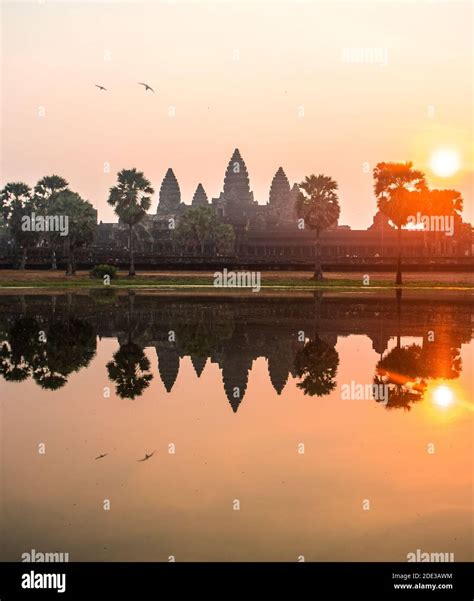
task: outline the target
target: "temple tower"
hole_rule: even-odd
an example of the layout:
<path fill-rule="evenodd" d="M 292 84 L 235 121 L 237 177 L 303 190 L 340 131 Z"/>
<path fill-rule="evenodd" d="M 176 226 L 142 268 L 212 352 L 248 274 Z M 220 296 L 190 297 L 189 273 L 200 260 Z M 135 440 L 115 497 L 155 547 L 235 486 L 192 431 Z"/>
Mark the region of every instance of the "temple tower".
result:
<path fill-rule="evenodd" d="M 268 370 L 270 379 L 273 387 L 279 396 L 286 385 L 288 379 L 289 373 L 289 366 L 285 365 L 285 360 L 280 357 L 273 352 L 268 358 Z"/>
<path fill-rule="evenodd" d="M 274 176 L 270 188 L 270 199 L 268 204 L 269 216 L 269 223 L 275 222 L 275 224 L 284 224 L 288 225 L 296 220 L 295 204 L 297 195 L 299 190 L 296 184 L 291 190 L 290 184 L 283 169 L 280 167 Z"/>
<path fill-rule="evenodd" d="M 222 364 L 222 376 L 225 393 L 234 413 L 237 412 L 238 408 L 244 397 L 247 388 L 249 373 L 252 367 L 252 360 L 245 356 L 229 356 L 225 355 L 223 359 Z"/>
<path fill-rule="evenodd" d="M 370 230 L 374 230 L 383 231 L 383 232 L 393 230 L 394 228 L 390 223 L 388 216 L 387 216 L 378 209 L 373 218 L 373 223 L 366 229 Z"/>
<path fill-rule="evenodd" d="M 207 206 L 209 205 L 208 198 L 204 189 L 201 183 L 199 183 L 194 194 L 191 205 L 194 207 L 197 206 Z"/>
<path fill-rule="evenodd" d="M 272 181 L 270 189 L 269 200 L 270 207 L 271 206 L 278 209 L 285 209 L 290 202 L 290 185 L 287 177 L 281 166 L 275 174 Z"/>
<path fill-rule="evenodd" d="M 162 383 L 163 383 L 167 392 L 170 392 L 173 387 L 179 373 L 180 359 L 178 352 L 174 347 L 162 345 L 156 345 L 155 347 L 158 359 L 158 369 Z"/>
<path fill-rule="evenodd" d="M 207 357 L 202 357 L 198 355 L 193 355 L 193 354 L 189 357 L 191 357 L 191 361 L 194 368 L 196 374 L 198 378 L 200 377 L 202 373 L 207 362 Z"/>
<path fill-rule="evenodd" d="M 238 149 L 235 149 L 227 167 L 224 180 L 223 192 L 221 194 L 216 205 L 218 213 L 222 212 L 222 216 L 235 227 L 237 238 L 244 231 L 249 222 L 252 207 L 254 206 L 254 199 L 253 194 L 250 189 L 249 180 L 247 169 Z"/>
<path fill-rule="evenodd" d="M 159 195 L 159 202 L 157 211 L 170 212 L 176 211 L 179 207 L 181 200 L 181 195 L 179 185 L 173 170 L 169 168 L 166 173 L 161 185 Z"/>
<path fill-rule="evenodd" d="M 283 210 L 283 218 L 284 218 L 290 221 L 297 221 L 296 207 L 295 209 L 296 202 L 300 193 L 300 188 L 299 190 L 298 184 L 295 183 L 292 187 L 290 191 L 289 201 Z"/>
<path fill-rule="evenodd" d="M 253 203 L 253 194 L 250 189 L 249 180 L 247 169 L 238 149 L 235 149 L 227 168 L 224 181 L 223 195 L 229 209 L 239 208 L 244 208 Z"/>

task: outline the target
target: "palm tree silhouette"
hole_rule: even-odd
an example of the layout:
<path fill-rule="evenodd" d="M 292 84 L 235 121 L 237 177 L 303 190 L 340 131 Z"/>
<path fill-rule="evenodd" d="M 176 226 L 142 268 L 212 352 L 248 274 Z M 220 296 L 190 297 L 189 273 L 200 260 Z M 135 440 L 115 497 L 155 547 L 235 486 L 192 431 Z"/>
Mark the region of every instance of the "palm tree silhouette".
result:
<path fill-rule="evenodd" d="M 397 287 L 395 294 L 396 300 L 397 326 L 397 346 L 377 363 L 373 382 L 376 387 L 386 386 L 388 395 L 386 409 L 403 408 L 407 411 L 411 409 L 411 403 L 421 400 L 427 383 L 418 377 L 421 346 L 414 344 L 408 347 L 401 347 L 402 289 Z M 381 402 L 380 396 L 376 401 Z"/>
<path fill-rule="evenodd" d="M 109 377 L 116 385 L 116 393 L 122 398 L 134 399 L 136 397 L 141 395 L 148 386 L 153 377 L 152 373 L 147 373 L 150 369 L 150 361 L 146 356 L 142 348 L 133 342 L 132 337 L 132 330 L 134 319 L 134 292 L 130 291 L 128 297 L 129 308 L 127 318 L 127 330 L 128 334 L 126 343 L 120 346 L 119 350 L 113 355 L 113 360 L 106 364 Z"/>
<path fill-rule="evenodd" d="M 306 343 L 303 349 L 298 352 L 295 359 L 295 369 L 297 376 L 304 379 L 296 385 L 310 396 L 323 396 L 329 394 L 336 386 L 335 378 L 339 361 L 339 356 L 336 350 L 316 335 L 314 339 Z"/>
<path fill-rule="evenodd" d="M 420 377 L 420 367 L 421 347 L 415 344 L 405 347 L 401 347 L 398 340 L 397 346 L 378 362 L 376 366 L 376 373 L 374 377 L 374 384 L 377 386 L 387 386 L 388 396 L 386 407 L 387 409 L 402 408 L 407 411 L 411 409 L 411 404 L 418 401 L 422 400 L 424 392 L 426 388 L 426 380 Z M 376 402 L 381 402 L 379 397 Z"/>
<path fill-rule="evenodd" d="M 51 212 L 52 203 L 60 192 L 64 192 L 68 189 L 69 183 L 62 177 L 54 174 L 49 176 L 45 176 L 39 180 L 34 189 L 34 198 L 39 210 L 43 215 Z M 59 239 L 59 232 L 49 232 L 43 235 L 51 248 L 51 269 L 57 270 L 56 255 L 56 245 Z"/>
<path fill-rule="evenodd" d="M 109 378 L 116 383 L 116 394 L 122 398 L 132 399 L 141 395 L 148 386 L 153 377 L 152 374 L 147 373 L 150 369 L 150 362 L 144 353 L 143 349 L 132 342 L 124 344 L 120 348 L 113 356 L 113 360 L 108 363 L 107 367 Z"/>
<path fill-rule="evenodd" d="M 402 163 L 382 162 L 376 165 L 373 174 L 375 182 L 374 187 L 375 194 L 378 200 L 378 208 L 397 226 L 398 245 L 396 282 L 397 286 L 402 284 L 401 260 L 402 246 L 402 227 L 408 224 L 408 216 L 414 216 L 421 207 L 425 198 L 426 187 L 425 176 L 423 172 L 414 169 L 411 162 Z"/>
<path fill-rule="evenodd" d="M 154 191 L 149 180 L 145 178 L 144 174 L 134 169 L 123 169 L 118 174 L 118 184 L 110 189 L 108 204 L 114 207 L 116 213 L 122 222 L 129 226 L 129 251 L 130 257 L 129 276 L 135 276 L 133 227 L 142 220 L 151 204 L 150 196 Z"/>
<path fill-rule="evenodd" d="M 321 291 L 317 291 L 313 294 L 315 301 L 315 333 L 312 339 L 305 343 L 304 347 L 297 352 L 294 364 L 295 371 L 297 376 L 304 379 L 296 385 L 310 396 L 323 396 L 329 394 L 336 386 L 335 379 L 339 362 L 339 356 L 335 348 L 320 338 L 318 333 L 323 303 L 323 295 Z"/>
<path fill-rule="evenodd" d="M 313 278 L 317 280 L 323 280 L 321 261 L 320 240 L 320 232 L 337 223 L 340 213 L 340 208 L 337 193 L 338 183 L 329 176 L 321 175 L 316 176 L 313 174 L 306 177 L 303 182 L 299 184 L 300 191 L 295 206 L 298 217 L 303 218 L 305 225 L 315 232 L 316 239 L 315 244 L 315 269 Z"/>
<path fill-rule="evenodd" d="M 22 182 L 11 182 L 6 184 L 0 193 L 0 212 L 8 228 L 16 247 L 21 248 L 21 258 L 19 262 L 19 269 L 24 271 L 27 258 L 28 248 L 35 245 L 38 239 L 38 233 L 23 229 L 23 217 L 30 217 L 36 209 L 35 202 L 28 185 Z"/>

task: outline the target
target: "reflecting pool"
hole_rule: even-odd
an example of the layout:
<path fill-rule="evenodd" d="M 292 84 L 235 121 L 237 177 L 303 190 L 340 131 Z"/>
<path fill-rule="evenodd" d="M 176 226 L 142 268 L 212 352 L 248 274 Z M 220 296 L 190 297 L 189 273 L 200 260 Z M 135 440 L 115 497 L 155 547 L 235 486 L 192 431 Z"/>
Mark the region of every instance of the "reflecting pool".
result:
<path fill-rule="evenodd" d="M 17 561 L 30 550 L 69 553 L 69 561 L 196 561 L 365 561 L 405 561 L 411 551 L 453 552 L 456 561 L 473 561 L 472 532 L 473 301 L 471 293 L 352 294 L 224 295 L 105 291 L 70 294 L 0 295 L 0 382 L 2 430 L 2 560 Z"/>

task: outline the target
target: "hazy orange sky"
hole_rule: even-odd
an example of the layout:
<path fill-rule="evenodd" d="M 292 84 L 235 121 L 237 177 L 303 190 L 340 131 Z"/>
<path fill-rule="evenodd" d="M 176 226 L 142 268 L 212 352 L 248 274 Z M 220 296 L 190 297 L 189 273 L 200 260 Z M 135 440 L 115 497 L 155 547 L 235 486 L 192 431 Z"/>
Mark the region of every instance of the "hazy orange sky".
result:
<path fill-rule="evenodd" d="M 281 164 L 293 184 L 312 172 L 328 174 L 339 182 L 342 209 L 340 222 L 364 228 L 370 225 L 375 208 L 371 170 L 380 160 L 413 160 L 418 168 L 425 169 L 432 187 L 454 187 L 464 192 L 465 220 L 474 221 L 472 202 L 473 167 L 472 146 L 472 2 L 462 2 L 238 2 L 149 2 L 69 3 L 44 1 L 27 3 L 11 2 L 2 5 L 2 141 L 1 183 L 21 179 L 32 185 L 45 174 L 58 173 L 67 179 L 73 189 L 92 202 L 102 220 L 116 219 L 105 201 L 118 169 L 136 167 L 144 171 L 156 190 L 150 212 L 156 212 L 160 182 L 171 165 L 181 186 L 182 200 L 189 203 L 198 182 L 202 182 L 210 199 L 221 192 L 225 169 L 234 148 L 239 147 L 248 169 L 256 200 L 266 203 L 271 179 Z M 454 148 L 460 155 L 462 168 L 454 177 L 436 178 L 429 168 L 430 154 L 440 147 Z M 343 58 L 355 48 L 376 49 L 388 64 L 346 62 Z M 146 92 L 137 82 L 148 82 L 157 93 Z M 100 92 L 93 84 L 105 85 L 109 92 Z M 104 173 L 104 163 L 110 163 L 110 173 Z M 176 116 L 168 116 L 172 106 Z"/>

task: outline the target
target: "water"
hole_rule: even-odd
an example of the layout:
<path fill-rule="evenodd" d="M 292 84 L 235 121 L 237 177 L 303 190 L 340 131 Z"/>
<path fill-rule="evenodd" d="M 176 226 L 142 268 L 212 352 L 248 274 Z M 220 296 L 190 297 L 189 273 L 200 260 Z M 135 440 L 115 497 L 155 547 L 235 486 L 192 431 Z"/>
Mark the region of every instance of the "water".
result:
<path fill-rule="evenodd" d="M 27 551 L 69 553 L 69 561 L 168 561 L 171 555 L 178 561 L 296 561 L 303 555 L 306 561 L 406 561 L 409 552 L 453 552 L 456 561 L 472 561 L 472 478 L 473 305 L 470 293 L 427 293 L 334 294 L 202 296 L 104 291 L 69 295 L 0 295 L 0 385 L 2 417 L 2 559 L 16 561 Z M 388 390 L 388 400 L 364 394 L 374 381 Z"/>

